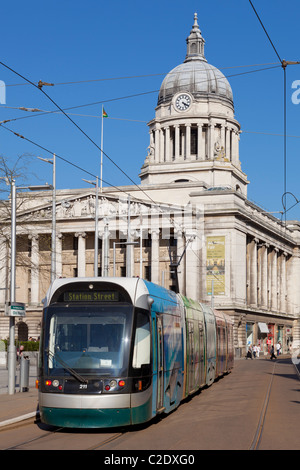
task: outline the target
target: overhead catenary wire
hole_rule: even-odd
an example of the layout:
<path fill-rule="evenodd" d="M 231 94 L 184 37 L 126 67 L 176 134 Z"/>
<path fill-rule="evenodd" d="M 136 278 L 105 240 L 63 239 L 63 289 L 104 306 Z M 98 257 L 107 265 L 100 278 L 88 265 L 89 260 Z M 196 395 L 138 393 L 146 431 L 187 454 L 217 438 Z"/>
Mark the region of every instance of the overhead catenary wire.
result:
<path fill-rule="evenodd" d="M 107 99 L 85 104 L 73 106 L 61 109 L 61 111 L 54 110 L 48 111 L 43 111 L 39 113 L 26 116 L 23 116 L 2 121 L 3 123 L 8 122 L 31 118 L 49 114 L 57 114 L 60 112 L 68 111 L 74 109 L 98 105 L 106 103 L 109 103 L 121 100 L 133 98 L 150 94 L 158 93 L 159 89 L 148 91 L 132 94 L 114 98 Z M 275 69 L 281 67 L 281 65 L 277 63 L 269 67 L 243 72 L 238 73 L 225 76 L 225 78 L 229 78 L 251 74 L 268 70 Z M 197 84 L 206 83 L 215 79 L 213 78 L 209 80 L 205 79 L 197 82 Z M 37 108 L 25 108 L 31 111 L 41 111 Z M 33 84 L 38 88 L 40 87 Z"/>
<path fill-rule="evenodd" d="M 99 82 L 110 81 L 130 79 L 143 78 L 147 78 L 160 76 L 164 76 L 168 73 L 170 76 L 173 72 L 160 72 L 153 74 L 146 74 L 127 76 L 113 77 L 93 79 L 82 80 L 62 82 L 55 83 L 51 83 L 51 86 L 71 85 L 76 84 L 82 84 Z M 233 66 L 219 67 L 219 70 L 223 70 L 227 69 L 238 68 L 253 67 L 271 65 L 276 65 L 277 63 L 273 63 L 253 64 L 239 65 Z M 27 83 L 19 83 L 15 84 L 6 84 L 6 87 L 23 86 L 27 85 Z M 183 72 L 175 72 L 178 73 L 185 73 Z"/>

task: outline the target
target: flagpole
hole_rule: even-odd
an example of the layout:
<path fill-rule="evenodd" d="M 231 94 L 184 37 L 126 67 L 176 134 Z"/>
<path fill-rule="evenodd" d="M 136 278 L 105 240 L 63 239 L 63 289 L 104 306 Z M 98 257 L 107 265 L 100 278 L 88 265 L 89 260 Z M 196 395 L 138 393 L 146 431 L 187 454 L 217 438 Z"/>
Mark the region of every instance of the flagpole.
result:
<path fill-rule="evenodd" d="M 102 106 L 102 117 L 101 134 L 101 159 L 100 176 L 100 191 L 102 194 L 102 183 L 103 165 L 103 104 Z"/>

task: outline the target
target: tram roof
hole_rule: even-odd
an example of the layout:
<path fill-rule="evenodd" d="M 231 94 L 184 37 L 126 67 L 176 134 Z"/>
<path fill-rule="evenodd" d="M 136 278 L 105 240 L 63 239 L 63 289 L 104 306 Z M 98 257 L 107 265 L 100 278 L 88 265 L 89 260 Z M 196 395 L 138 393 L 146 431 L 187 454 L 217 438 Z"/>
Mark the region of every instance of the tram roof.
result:
<path fill-rule="evenodd" d="M 106 283 L 115 284 L 125 289 L 128 293 L 131 299 L 133 305 L 143 308 L 149 307 L 149 296 L 160 298 L 162 300 L 177 303 L 176 294 L 162 287 L 139 278 L 111 277 L 78 277 L 76 278 L 62 278 L 54 280 L 50 286 L 43 301 L 44 308 L 49 305 L 53 296 L 57 290 L 64 286 L 75 283 L 79 285 L 82 283 Z"/>

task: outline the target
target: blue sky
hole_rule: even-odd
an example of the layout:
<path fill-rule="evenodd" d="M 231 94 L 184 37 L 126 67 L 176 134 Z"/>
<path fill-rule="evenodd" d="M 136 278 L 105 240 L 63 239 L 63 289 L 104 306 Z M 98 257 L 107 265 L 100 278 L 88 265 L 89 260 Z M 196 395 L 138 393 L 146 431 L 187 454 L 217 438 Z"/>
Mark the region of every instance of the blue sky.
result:
<path fill-rule="evenodd" d="M 154 117 L 158 91 L 165 75 L 184 60 L 186 52 L 186 39 L 192 27 L 194 11 L 198 13 L 198 23 L 206 41 L 205 54 L 208 62 L 219 68 L 227 76 L 233 91 L 236 119 L 241 123 L 240 157 L 243 171 L 249 176 L 248 198 L 269 211 L 281 211 L 284 188 L 284 165 L 283 72 L 276 54 L 266 36 L 248 0 L 182 1 L 176 0 L 128 1 L 70 0 L 47 2 L 17 0 L 1 4 L 1 61 L 36 84 L 40 80 L 56 85 L 44 89 L 61 108 L 83 106 L 67 111 L 78 126 L 100 147 L 101 141 L 101 102 L 109 116 L 104 122 L 104 152 L 122 169 L 124 174 L 104 156 L 103 179 L 114 186 L 132 184 L 124 172 L 139 185 L 138 174 L 146 156 L 149 139 L 147 123 Z M 62 114 L 51 114 L 40 116 L 12 108 L 22 107 L 37 108 L 47 111 L 56 110 L 55 106 L 38 90 L 0 64 L 0 79 L 6 84 L 6 103 L 0 106 L 0 121 L 26 117 L 5 124 L 5 126 L 80 167 L 82 171 L 61 160 L 57 160 L 57 189 L 87 187 L 82 178 L 92 178 L 85 170 L 93 175 L 100 175 L 100 152 L 92 142 L 85 136 Z M 299 33 L 300 4 L 298 0 L 252 0 L 281 58 L 294 61 L 300 60 Z M 52 167 L 38 160 L 37 155 L 46 158 L 52 157 L 47 152 L 5 130 L 0 128 L 0 153 L 12 166 L 20 155 L 27 164 L 26 178 L 16 183 L 26 184 L 51 183 Z M 287 66 L 287 190 L 300 199 L 299 173 L 300 169 L 300 105 L 292 102 L 293 82 L 300 79 L 300 65 Z M 286 215 L 290 219 L 300 219 L 300 203 Z M 288 195 L 287 207 L 295 203 L 293 196 Z M 243 73 L 273 67 L 256 73 Z"/>

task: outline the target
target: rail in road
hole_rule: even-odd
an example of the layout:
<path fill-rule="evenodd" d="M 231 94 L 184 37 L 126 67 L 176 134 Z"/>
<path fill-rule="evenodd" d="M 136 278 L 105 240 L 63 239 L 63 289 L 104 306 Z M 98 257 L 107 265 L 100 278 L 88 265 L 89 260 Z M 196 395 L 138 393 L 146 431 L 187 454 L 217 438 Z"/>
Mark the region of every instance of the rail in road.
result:
<path fill-rule="evenodd" d="M 274 362 L 264 358 L 249 360 L 243 359 L 236 361 L 233 371 L 185 402 L 175 411 L 168 416 L 159 418 L 145 425 L 129 428 L 109 430 L 71 430 L 44 425 L 38 421 L 29 420 L 1 430 L 0 449 L 37 450 L 101 450 L 104 463 L 122 463 L 119 459 L 127 457 L 132 459 L 125 462 L 135 466 L 139 463 L 165 463 L 156 461 L 166 455 L 169 459 L 168 464 L 184 463 L 179 459 L 186 458 L 189 464 L 200 464 L 198 450 L 300 450 L 299 438 L 300 432 L 299 407 L 299 373 L 290 359 L 279 359 Z"/>

